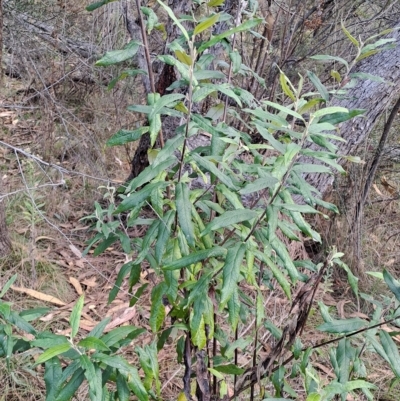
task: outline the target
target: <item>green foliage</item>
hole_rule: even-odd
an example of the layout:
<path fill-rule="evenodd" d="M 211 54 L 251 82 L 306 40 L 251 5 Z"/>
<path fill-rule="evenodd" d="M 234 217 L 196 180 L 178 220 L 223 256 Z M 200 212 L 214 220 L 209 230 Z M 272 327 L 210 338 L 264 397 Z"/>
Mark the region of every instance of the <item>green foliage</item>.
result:
<path fill-rule="evenodd" d="M 262 378 L 268 379 L 275 394 L 265 395 L 264 400 L 282 400 L 298 396 L 288 382 L 293 379 L 302 384 L 308 401 L 326 401 L 362 390 L 368 398 L 375 387 L 367 381 L 360 348 L 349 339 L 360 337 L 390 365 L 396 377 L 400 377 L 399 353 L 391 335 L 365 319 L 355 318 L 338 320 L 332 317 L 327 306 L 320 304 L 321 315 L 325 322 L 318 327 L 320 331 L 337 335 L 337 342 L 330 342 L 329 355 L 335 378 L 326 384 L 314 368 L 310 357 L 313 348 L 303 348 L 300 339 L 317 287 L 334 262 L 347 273 L 350 286 L 358 298 L 357 279 L 336 253 L 327 257 L 324 263 L 316 266 L 309 260 L 292 260 L 289 244 L 305 239 L 321 242 L 321 235 L 312 228 L 305 214 L 324 215 L 323 210 L 338 212 L 335 206 L 321 200 L 319 192 L 303 178 L 308 173 L 331 173 L 329 166 L 343 172 L 337 161 L 337 124 L 362 114 L 364 110 L 349 110 L 328 105 L 332 95 L 314 72 L 306 75 L 319 93 L 302 94 L 303 76 L 297 86 L 280 70 L 279 83 L 288 102 L 256 101 L 252 95 L 228 82 L 210 82 L 225 77 L 220 71 L 210 69 L 213 56 L 205 51 L 222 42 L 232 63 L 232 74 L 239 74 L 243 67 L 241 57 L 226 39 L 237 33 L 247 31 L 261 23 L 262 19 L 252 18 L 211 38 L 205 32 L 221 19 L 221 14 L 211 14 L 195 25 L 192 31 L 185 29 L 182 22 L 164 2 L 158 0 L 183 35 L 169 46 L 174 54 L 160 55 L 159 60 L 176 68 L 181 79 L 171 86 L 186 93 L 148 94 L 147 105 L 131 105 L 128 110 L 147 115 L 148 126 L 118 132 L 106 144 L 110 146 L 123 145 L 149 134 L 152 154 L 149 166 L 119 191 L 120 202 L 114 203 L 115 188 L 106 188 L 110 204 L 106 209 L 96 202 L 94 214 L 84 219 L 91 221 L 95 235 L 88 245 L 97 256 L 113 243 L 120 243 L 129 260 L 121 269 L 109 296 L 109 301 L 114 300 L 123 281 L 128 278 L 130 289 L 138 284 L 143 265 L 150 266 L 156 274 L 151 288 L 149 325 L 151 332 L 132 326 L 118 327 L 104 334 L 108 320 L 101 321 L 85 338 L 79 338 L 79 326 L 84 300 L 83 295 L 73 308 L 69 321 L 71 331 L 69 337 L 35 330 L 28 320 L 42 316 L 38 310 L 34 318 L 13 311 L 10 303 L 0 300 L 0 353 L 8 361 L 18 351 L 36 347 L 43 350 L 35 364 L 44 364 L 47 400 L 70 400 L 83 382 L 87 381 L 90 400 L 129 400 L 132 393 L 141 401 L 162 398 L 157 354 L 169 337 L 177 338 L 177 359 L 185 364 L 185 377 L 190 377 L 192 360 L 196 359 L 199 391 L 206 392 L 211 388 L 198 380 L 218 381 L 219 391 L 212 396 L 225 396 L 232 375 L 237 376 L 235 391 L 238 395 L 247 385 L 253 386 Z M 238 354 L 253 346 L 254 354 L 263 345 L 258 336 L 260 329 L 268 330 L 277 341 L 269 356 L 250 367 L 237 365 Z M 271 322 L 265 311 L 265 291 L 293 302 L 286 321 L 280 328 Z M 109 52 L 97 62 L 96 66 L 108 66 L 130 59 L 138 50 L 140 43 L 132 40 L 124 49 Z M 155 147 L 162 132 L 162 114 L 180 118 L 181 125 L 161 150 Z M 152 338 L 151 345 L 134 348 L 138 363 L 137 368 L 128 362 L 122 350 L 143 333 Z M 343 27 L 343 32 L 358 50 L 357 60 L 366 57 L 388 41 L 381 40 L 366 48 Z M 207 132 L 212 138 L 208 146 L 192 149 L 188 145 L 198 132 Z M 399 302 L 400 286 L 387 271 L 382 276 Z M 264 139 L 263 144 L 253 144 L 240 123 L 246 120 L 250 130 Z M 149 33 L 156 25 L 158 19 L 151 9 L 143 8 Z M 197 111 L 207 97 L 215 102 L 214 109 L 204 117 Z M 143 238 L 130 238 L 125 226 L 147 229 Z M 339 61 L 350 71 L 349 63 L 337 57 L 315 55 L 314 59 Z M 286 350 L 293 353 L 293 366 L 289 366 L 282 360 Z M 139 287 L 131 301 L 132 306 L 146 289 L 147 284 Z M 203 356 L 212 341 L 215 345 L 213 355 Z M 251 331 L 239 338 L 238 331 L 243 325 Z M 87 7 L 93 10 L 111 1 L 101 1 Z M 14 277 L 3 288 L 0 299 L 14 282 Z M 26 340 L 20 331 L 33 335 L 34 340 Z M 218 91 L 228 101 L 223 102 L 214 96 Z M 222 3 L 218 0 L 207 3 L 210 8 Z M 373 320 L 381 321 L 382 307 Z M 126 225 L 116 216 L 126 214 Z M 371 330 L 379 331 L 379 340 Z M 244 152 L 251 161 L 245 162 Z M 111 383 L 117 391 L 109 390 Z"/>

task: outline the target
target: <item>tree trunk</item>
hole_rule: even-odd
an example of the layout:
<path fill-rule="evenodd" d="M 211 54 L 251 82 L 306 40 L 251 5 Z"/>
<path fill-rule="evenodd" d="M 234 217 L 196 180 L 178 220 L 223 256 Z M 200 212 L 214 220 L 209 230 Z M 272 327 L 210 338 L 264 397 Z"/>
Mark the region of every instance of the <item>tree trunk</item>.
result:
<path fill-rule="evenodd" d="M 147 152 L 150 147 L 150 139 L 149 134 L 143 134 L 140 140 L 131 164 L 131 173 L 127 180 L 129 180 L 135 177 L 149 165 Z M 162 96 L 166 93 L 166 89 L 177 79 L 175 71 L 173 66 L 165 65 L 156 83 L 156 92 Z M 167 140 L 175 135 L 175 130 L 179 123 L 179 119 L 167 116 L 162 118 L 162 129 L 164 140 Z M 191 1 L 170 0 L 169 5 L 176 16 L 190 14 L 191 6 Z M 176 25 L 172 23 L 167 23 L 167 44 L 171 43 L 180 33 Z"/>

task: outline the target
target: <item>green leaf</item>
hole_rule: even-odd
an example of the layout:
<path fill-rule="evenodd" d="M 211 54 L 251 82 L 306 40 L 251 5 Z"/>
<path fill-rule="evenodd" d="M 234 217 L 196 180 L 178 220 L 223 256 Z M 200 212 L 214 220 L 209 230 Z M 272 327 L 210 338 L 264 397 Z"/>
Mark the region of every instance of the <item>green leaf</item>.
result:
<path fill-rule="evenodd" d="M 158 56 L 158 60 L 159 59 L 166 64 L 175 66 L 185 81 L 188 82 L 192 81 L 192 86 L 197 86 L 198 84 L 197 80 L 194 76 L 190 74 L 190 70 L 186 64 L 181 62 L 170 55 L 161 55 L 163 56 Z"/>
<path fill-rule="evenodd" d="M 11 306 L 7 303 L 0 303 L 0 313 L 4 318 L 4 319 L 8 320 L 11 314 Z"/>
<path fill-rule="evenodd" d="M 237 189 L 230 177 L 225 174 L 219 169 L 218 169 L 216 165 L 204 157 L 201 157 L 199 154 L 195 153 L 191 153 L 191 155 L 194 161 L 201 167 L 213 174 L 230 189 L 235 190 Z"/>
<path fill-rule="evenodd" d="M 101 339 L 106 346 L 109 347 L 115 346 L 118 342 L 127 337 L 132 339 L 147 331 L 145 329 L 141 329 L 131 325 L 128 326 L 123 326 L 116 328 L 112 330 L 108 333 L 102 336 Z"/>
<path fill-rule="evenodd" d="M 237 366 L 233 364 L 228 364 L 226 365 L 222 365 L 214 366 L 213 368 L 217 371 L 225 374 L 238 375 L 242 374 L 245 370 L 245 369 L 240 368 Z"/>
<path fill-rule="evenodd" d="M 153 190 L 160 188 L 164 188 L 169 184 L 166 182 L 158 182 L 152 183 L 147 185 L 139 191 L 129 195 L 125 198 L 113 213 L 114 214 L 118 214 L 132 209 L 143 202 L 148 198 L 149 198 Z"/>
<path fill-rule="evenodd" d="M 346 391 L 348 392 L 353 391 L 356 389 L 377 389 L 379 388 L 375 385 L 364 380 L 362 380 L 358 379 L 360 380 L 356 380 L 348 381 L 344 386 Z"/>
<path fill-rule="evenodd" d="M 131 307 L 135 305 L 137 301 L 138 301 L 145 290 L 149 284 L 150 283 L 144 283 L 143 285 L 139 287 L 132 297 L 129 303 L 129 307 Z M 140 268 L 140 265 L 139 266 Z"/>
<path fill-rule="evenodd" d="M 147 7 L 141 7 L 141 11 L 144 12 L 142 13 L 148 17 L 147 20 L 146 24 L 147 30 L 147 34 L 149 35 L 157 23 L 158 22 L 158 18 L 154 11 L 151 8 Z"/>
<path fill-rule="evenodd" d="M 300 275 L 291 258 L 285 245 L 276 237 L 271 241 L 270 240 L 270 244 L 279 257 L 282 261 L 286 270 L 287 270 L 292 281 L 293 283 L 297 282 L 295 281 L 300 278 Z"/>
<path fill-rule="evenodd" d="M 320 394 L 316 393 L 312 393 L 307 396 L 306 401 L 321 401 L 322 399 Z"/>
<path fill-rule="evenodd" d="M 229 323 L 232 328 L 233 331 L 235 331 L 239 322 L 241 303 L 239 299 L 238 292 L 238 287 L 236 286 L 231 297 L 228 302 L 227 306 L 229 315 L 228 318 Z"/>
<path fill-rule="evenodd" d="M 193 224 L 191 211 L 192 209 L 192 204 L 189 198 L 189 188 L 188 184 L 180 182 L 176 186 L 175 192 L 176 198 L 176 205 L 180 226 L 184 235 L 189 246 L 194 247 L 195 245 L 194 225 Z"/>
<path fill-rule="evenodd" d="M 232 69 L 234 74 L 238 73 L 240 70 L 242 62 L 242 59 L 240 53 L 236 50 L 238 49 L 234 49 L 233 51 L 229 53 L 230 58 L 232 63 Z"/>
<path fill-rule="evenodd" d="M 107 66 L 116 64 L 122 62 L 131 58 L 136 54 L 141 44 L 139 41 L 132 40 L 121 50 L 116 50 L 108 52 L 99 60 L 94 64 L 97 66 Z"/>
<path fill-rule="evenodd" d="M 137 257 L 137 258 L 134 262 L 135 265 L 139 265 L 146 257 L 153 242 L 157 237 L 159 228 L 160 223 L 161 225 L 161 220 L 154 220 L 150 227 L 148 229 L 144 237 L 140 247 L 141 250 Z"/>
<path fill-rule="evenodd" d="M 0 293 L 0 298 L 2 298 L 15 281 L 16 280 L 18 275 L 16 274 L 14 274 L 6 283 L 2 289 Z"/>
<path fill-rule="evenodd" d="M 304 121 L 304 119 L 300 114 L 295 111 L 292 110 L 277 103 L 272 102 L 268 101 L 264 101 L 263 103 L 276 109 L 283 112 L 283 113 L 288 114 L 302 121 Z"/>
<path fill-rule="evenodd" d="M 71 350 L 71 344 L 69 343 L 64 343 L 55 346 L 48 349 L 40 355 L 36 361 L 35 365 L 38 365 L 49 360 L 49 359 L 53 358 L 58 355 L 67 352 L 70 348 Z"/>
<path fill-rule="evenodd" d="M 140 74 L 141 75 L 145 75 L 149 74 L 145 71 L 140 69 L 128 69 L 130 70 L 125 70 L 120 73 L 120 75 L 110 81 L 107 87 L 107 90 L 112 90 L 119 81 L 123 80 L 128 77 L 134 77 Z"/>
<path fill-rule="evenodd" d="M 332 114 L 340 112 L 341 113 L 349 113 L 349 110 L 346 108 L 338 106 L 331 106 L 333 107 L 328 107 L 320 109 L 313 113 L 312 113 L 315 118 L 321 117 L 327 115 L 332 115 Z"/>
<path fill-rule="evenodd" d="M 103 333 L 105 328 L 110 321 L 111 320 L 111 316 L 108 316 L 100 322 L 92 329 L 88 335 L 90 337 L 100 338 L 100 337 Z"/>
<path fill-rule="evenodd" d="M 168 241 L 171 236 L 171 227 L 174 221 L 175 217 L 175 210 L 169 210 L 162 219 L 159 227 L 156 245 L 155 246 L 155 256 L 156 260 L 159 265 L 161 264 Z"/>
<path fill-rule="evenodd" d="M 285 94 L 294 102 L 296 101 L 296 98 L 294 94 L 290 88 L 289 87 L 288 82 L 289 80 L 286 75 L 282 72 L 280 72 L 280 84 Z"/>
<path fill-rule="evenodd" d="M 222 39 L 229 37 L 234 34 L 238 32 L 247 31 L 261 23 L 264 20 L 260 18 L 255 18 L 253 19 L 247 20 L 247 21 L 240 25 L 234 28 L 232 28 L 226 31 L 221 34 L 214 37 L 210 40 L 206 42 L 202 43 L 198 50 L 199 54 L 203 53 L 206 49 L 213 46 L 218 43 L 221 43 Z M 160 3 L 160 0 L 156 0 L 159 1 Z"/>
<path fill-rule="evenodd" d="M 103 0 L 91 4 L 86 7 L 86 10 L 90 12 L 96 10 L 98 8 L 102 7 L 102 6 L 112 2 L 116 1 L 118 0 Z"/>
<path fill-rule="evenodd" d="M 323 324 L 317 327 L 318 330 L 330 333 L 336 333 L 334 334 L 344 333 L 344 334 L 353 332 L 358 330 L 366 326 L 367 322 L 361 319 L 357 318 L 350 318 L 352 319 L 334 320 L 330 322 L 326 322 Z"/>
<path fill-rule="evenodd" d="M 45 362 L 45 370 L 44 379 L 46 386 L 46 401 L 50 401 L 55 400 L 56 396 L 60 389 L 63 383 L 60 380 L 62 376 L 62 371 L 61 364 L 58 358 L 55 357 Z"/>
<path fill-rule="evenodd" d="M 239 190 L 239 193 L 243 195 L 255 192 L 261 191 L 266 188 L 272 188 L 277 184 L 278 180 L 270 174 L 266 174 L 266 175 L 253 181 L 249 183 L 243 188 Z"/>
<path fill-rule="evenodd" d="M 106 146 L 112 146 L 123 145 L 130 142 L 138 140 L 141 136 L 149 131 L 149 127 L 141 127 L 137 129 L 132 131 L 130 130 L 120 130 L 106 142 Z"/>
<path fill-rule="evenodd" d="M 118 400 L 121 401 L 129 401 L 130 396 L 130 392 L 125 379 L 123 375 L 118 372 L 117 371 L 117 376 L 116 381 Z"/>
<path fill-rule="evenodd" d="M 356 109 L 346 112 L 336 112 L 322 117 L 319 121 L 319 123 L 329 123 L 333 125 L 336 125 L 340 123 L 351 119 L 357 116 L 364 114 L 366 111 L 366 109 Z"/>
<path fill-rule="evenodd" d="M 379 334 L 382 346 L 383 347 L 390 362 L 391 367 L 393 371 L 397 378 L 400 378 L 400 355 L 397 347 L 389 333 L 384 330 L 380 330 Z"/>
<path fill-rule="evenodd" d="M 247 221 L 257 218 L 258 215 L 255 211 L 242 209 L 244 210 L 235 210 L 227 211 L 220 216 L 217 217 L 208 224 L 205 229 L 200 235 L 203 236 L 208 234 L 213 231 L 236 224 L 240 222 Z"/>
<path fill-rule="evenodd" d="M 70 401 L 72 397 L 76 392 L 84 380 L 85 376 L 84 377 L 84 372 L 82 368 L 78 368 L 74 373 L 71 378 L 68 382 L 61 390 L 56 399 L 56 401 Z"/>
<path fill-rule="evenodd" d="M 120 269 L 113 287 L 109 293 L 108 301 L 108 305 L 109 304 L 114 300 L 118 293 L 122 284 L 122 282 L 124 279 L 130 272 L 134 265 L 133 261 L 124 264 Z"/>
<path fill-rule="evenodd" d="M 161 282 L 153 288 L 151 296 L 151 306 L 149 324 L 151 328 L 154 333 L 158 332 L 165 319 L 165 307 L 163 303 L 163 297 L 167 290 L 167 285 L 165 282 Z"/>
<path fill-rule="evenodd" d="M 44 315 L 49 312 L 52 308 L 44 307 L 40 307 L 38 308 L 34 308 L 25 310 L 20 312 L 19 314 L 24 320 L 28 322 L 36 319 Z"/>
<path fill-rule="evenodd" d="M 193 35 L 197 35 L 207 29 L 214 25 L 218 20 L 220 16 L 220 14 L 214 14 L 198 24 L 194 29 L 193 34 Z"/>
<path fill-rule="evenodd" d="M 392 276 L 385 268 L 383 271 L 383 277 L 385 281 L 389 288 L 395 296 L 398 301 L 400 301 L 400 283 L 392 277 Z"/>
<path fill-rule="evenodd" d="M 314 73 L 310 71 L 307 71 L 307 75 L 318 91 L 321 95 L 323 99 L 327 102 L 329 101 L 329 94 L 326 88 L 321 82 L 317 75 Z"/>
<path fill-rule="evenodd" d="M 212 0 L 207 3 L 207 7 L 217 7 L 223 4 L 225 0 Z"/>
<path fill-rule="evenodd" d="M 226 248 L 220 247 L 216 247 L 208 249 L 199 251 L 191 253 L 191 254 L 173 262 L 163 267 L 164 270 L 174 270 L 183 268 L 187 268 L 191 265 L 201 261 L 212 257 L 216 257 L 225 256 L 227 252 Z"/>
<path fill-rule="evenodd" d="M 266 254 L 257 250 L 254 250 L 254 251 L 256 258 L 263 262 L 267 264 L 267 265 L 271 270 L 273 275 L 283 290 L 285 294 L 290 301 L 291 297 L 290 283 L 281 271 L 272 261 Z"/>
<path fill-rule="evenodd" d="M 81 366 L 84 370 L 84 374 L 88 382 L 89 386 L 89 393 L 91 401 L 102 401 L 103 396 L 101 377 L 101 373 L 99 369 L 95 367 L 93 363 L 86 354 L 82 354 L 79 359 Z M 96 369 L 100 374 L 99 376 L 96 371 Z"/>
<path fill-rule="evenodd" d="M 202 312 L 199 316 L 200 318 L 197 327 L 192 328 L 192 324 L 191 327 L 191 340 L 196 347 L 200 350 L 204 348 L 205 347 L 207 343 L 207 339 L 206 335 L 204 318 Z M 198 309 L 196 308 L 193 313 L 196 314 L 198 313 Z"/>
<path fill-rule="evenodd" d="M 84 304 L 84 295 L 81 295 L 72 310 L 69 321 L 71 328 L 71 338 L 74 338 L 78 332 L 79 328 L 80 320 L 81 315 Z"/>
<path fill-rule="evenodd" d="M 339 370 L 339 382 L 344 384 L 348 382 L 350 374 L 350 365 L 352 360 L 351 351 L 351 345 L 348 339 L 344 339 L 340 340 L 336 350 L 336 359 L 338 364 Z"/>
<path fill-rule="evenodd" d="M 162 1 L 161 0 L 157 0 L 157 1 L 167 12 L 169 16 L 174 22 L 178 27 L 184 36 L 187 41 L 189 42 L 190 39 L 187 31 L 186 30 L 176 17 L 172 9 Z"/>
<path fill-rule="evenodd" d="M 358 48 L 360 47 L 360 46 L 359 42 L 355 39 L 345 27 L 343 21 L 341 21 L 341 26 L 343 31 L 349 40 Z"/>
<path fill-rule="evenodd" d="M 160 111 L 165 107 L 167 107 L 173 105 L 178 101 L 184 98 L 185 96 L 181 94 L 168 94 L 170 95 L 165 95 L 158 99 L 154 104 L 152 110 L 149 114 L 149 120 L 153 119 L 157 114 L 160 114 Z"/>
<path fill-rule="evenodd" d="M 101 340 L 95 337 L 87 337 L 79 341 L 77 345 L 82 347 L 88 349 L 88 350 L 93 349 L 100 351 L 108 351 L 110 350 L 108 346 Z"/>
<path fill-rule="evenodd" d="M 230 299 L 237 286 L 238 281 L 240 276 L 240 269 L 243 259 L 246 248 L 246 244 L 242 243 L 238 243 L 233 248 L 229 248 L 228 250 L 223 269 L 223 276 L 221 294 L 220 306 L 220 310 L 222 310 Z"/>
<path fill-rule="evenodd" d="M 347 70 L 349 70 L 349 66 L 347 62 L 347 61 L 340 57 L 327 55 L 313 55 L 315 56 L 310 56 L 309 58 L 322 61 L 329 61 L 327 62 L 333 61 L 337 61 L 345 65 Z"/>
<path fill-rule="evenodd" d="M 220 71 L 214 70 L 199 70 L 194 72 L 194 77 L 198 80 L 223 79 L 227 78 L 226 77 L 224 73 Z M 208 92 L 207 94 L 202 95 L 202 98 L 206 97 L 208 94 L 213 92 L 217 90 L 217 88 L 200 86 L 196 91 L 195 94 L 197 94 L 196 98 L 197 98 L 196 102 L 200 101 L 199 96 L 201 94 L 197 93 L 203 90 L 204 90 Z M 195 97 L 193 97 L 193 101 L 195 101 Z"/>

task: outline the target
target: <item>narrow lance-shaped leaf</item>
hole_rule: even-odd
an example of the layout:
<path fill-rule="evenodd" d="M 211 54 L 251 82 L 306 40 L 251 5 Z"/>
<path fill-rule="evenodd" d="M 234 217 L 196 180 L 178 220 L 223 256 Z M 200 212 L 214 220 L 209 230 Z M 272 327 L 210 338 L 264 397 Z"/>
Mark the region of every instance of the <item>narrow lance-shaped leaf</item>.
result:
<path fill-rule="evenodd" d="M 47 361 L 56 356 L 68 351 L 71 347 L 71 344 L 67 343 L 63 343 L 48 349 L 41 354 L 36 361 L 36 365 L 40 364 Z"/>
<path fill-rule="evenodd" d="M 59 358 L 55 357 L 45 362 L 45 371 L 44 378 L 46 386 L 46 399 L 49 400 L 55 399 L 57 394 L 59 391 L 63 383 L 60 380 L 62 376 L 62 371 L 61 364 Z"/>
<path fill-rule="evenodd" d="M 282 71 L 280 74 L 280 83 L 282 88 L 284 92 L 289 98 L 295 102 L 296 100 L 296 98 L 294 94 L 290 88 L 289 87 L 288 82 L 287 84 L 288 79 L 284 73 Z"/>
<path fill-rule="evenodd" d="M 352 43 L 358 48 L 360 47 L 360 45 L 358 41 L 354 38 L 346 28 L 344 25 L 343 21 L 342 20 L 341 25 L 342 29 L 345 34 Z"/>
<path fill-rule="evenodd" d="M 227 227 L 240 222 L 247 221 L 251 220 L 257 217 L 257 213 L 255 211 L 242 209 L 244 210 L 235 210 L 227 211 L 220 216 L 217 217 L 207 225 L 205 229 L 201 234 L 201 236 L 206 235 L 212 231 L 222 228 Z"/>
<path fill-rule="evenodd" d="M 112 146 L 123 145 L 130 142 L 138 140 L 141 136 L 149 131 L 149 127 L 141 127 L 137 129 L 132 131 L 130 130 L 120 130 L 106 142 L 106 146 Z"/>
<path fill-rule="evenodd" d="M 389 287 L 389 288 L 395 296 L 398 301 L 400 302 L 400 283 L 396 280 L 393 277 L 385 268 L 383 272 L 383 277 L 386 283 Z"/>
<path fill-rule="evenodd" d="M 214 25 L 218 20 L 220 16 L 220 14 L 215 14 L 211 16 L 198 24 L 195 28 L 193 32 L 194 35 L 196 35 L 200 33 Z"/>
<path fill-rule="evenodd" d="M 195 243 L 194 228 L 192 220 L 192 216 L 191 212 L 192 208 L 192 205 L 189 198 L 189 188 L 187 184 L 181 182 L 176 185 L 176 204 L 177 210 L 180 226 L 184 235 L 189 246 L 194 247 Z"/>
<path fill-rule="evenodd" d="M 84 303 L 84 295 L 81 295 L 73 308 L 71 313 L 69 323 L 70 321 L 71 331 L 71 338 L 75 337 L 79 329 L 80 320 L 83 307 Z"/>
<path fill-rule="evenodd" d="M 400 356 L 397 345 L 394 342 L 389 333 L 384 330 L 380 330 L 379 334 L 382 346 L 383 347 L 390 362 L 391 367 L 397 378 L 400 378 Z"/>
<path fill-rule="evenodd" d="M 367 322 L 358 318 L 350 318 L 352 319 L 334 320 L 330 322 L 327 322 L 317 327 L 318 330 L 330 333 L 350 333 L 358 330 L 367 325 Z"/>
<path fill-rule="evenodd" d="M 167 290 L 167 286 L 165 282 L 161 282 L 161 283 L 154 287 L 151 296 L 151 306 L 149 323 L 152 330 L 155 334 L 160 328 L 164 321 L 165 315 L 165 307 L 163 303 L 163 296 Z"/>
<path fill-rule="evenodd" d="M 162 268 L 165 270 L 171 270 L 180 269 L 186 267 L 186 268 L 193 264 L 201 261 L 208 258 L 213 257 L 221 257 L 226 255 L 227 251 L 224 247 L 217 247 L 195 252 L 178 260 L 168 264 Z"/>
<path fill-rule="evenodd" d="M 149 93 L 147 97 L 147 101 L 149 105 L 153 106 L 152 110 L 149 114 L 148 118 L 150 127 L 149 128 L 150 142 L 150 146 L 153 147 L 155 143 L 158 133 L 160 132 L 162 123 L 161 122 L 161 115 L 156 113 L 156 109 L 157 110 L 161 111 L 155 107 L 156 103 L 160 100 L 160 94 L 156 93 Z"/>
<path fill-rule="evenodd" d="M 203 51 L 210 47 L 211 47 L 217 43 L 220 43 L 223 38 L 229 37 L 235 33 L 245 31 L 247 31 L 252 28 L 261 23 L 263 20 L 259 18 L 253 18 L 255 19 L 251 19 L 236 27 L 228 30 L 219 35 L 215 36 L 211 40 L 204 43 L 200 46 L 198 50 L 199 54 L 203 53 Z"/>
<path fill-rule="evenodd" d="M 314 85 L 325 101 L 329 101 L 329 95 L 328 91 L 324 85 L 322 83 L 316 74 L 310 71 L 307 71 L 307 74 L 309 78 Z"/>
<path fill-rule="evenodd" d="M 192 153 L 192 157 L 196 163 L 197 164 L 214 175 L 229 188 L 233 190 L 237 189 L 235 185 L 232 181 L 230 177 L 228 176 L 218 168 L 217 167 L 214 163 L 196 153 Z"/>
<path fill-rule="evenodd" d="M 220 310 L 222 310 L 230 299 L 237 286 L 237 284 L 240 274 L 240 269 L 243 259 L 246 248 L 246 244 L 242 243 L 238 243 L 235 247 L 228 249 L 228 251 L 223 269 L 223 281 L 221 293 Z"/>
<path fill-rule="evenodd" d="M 166 182 L 157 182 L 153 183 L 147 185 L 139 191 L 132 194 L 125 198 L 114 212 L 113 214 L 121 213 L 132 209 L 136 206 L 143 202 L 151 195 L 152 191 L 158 188 L 164 188 L 169 184 Z"/>
<path fill-rule="evenodd" d="M 159 226 L 158 236 L 157 241 L 155 247 L 155 255 L 157 263 L 160 264 L 163 258 L 165 249 L 166 249 L 168 241 L 170 238 L 171 231 L 171 227 L 174 221 L 175 215 L 175 210 L 169 210 L 165 215 L 162 220 Z"/>
<path fill-rule="evenodd" d="M 97 66 L 107 66 L 115 64 L 129 59 L 133 57 L 137 52 L 141 43 L 132 39 L 122 50 L 116 50 L 108 52 L 99 60 L 94 64 Z"/>

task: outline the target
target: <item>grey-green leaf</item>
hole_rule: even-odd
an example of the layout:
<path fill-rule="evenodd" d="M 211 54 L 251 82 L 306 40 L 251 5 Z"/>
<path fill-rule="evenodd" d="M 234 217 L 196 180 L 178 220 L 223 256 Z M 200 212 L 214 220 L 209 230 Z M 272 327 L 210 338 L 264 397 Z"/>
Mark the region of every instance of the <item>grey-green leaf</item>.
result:
<path fill-rule="evenodd" d="M 334 320 L 330 322 L 326 322 L 321 325 L 317 327 L 318 330 L 330 333 L 336 333 L 334 334 L 343 333 L 350 333 L 358 330 L 366 326 L 367 322 L 361 319 L 357 318 L 350 318 L 352 319 Z"/>
<path fill-rule="evenodd" d="M 240 274 L 240 269 L 246 248 L 246 244 L 242 243 L 238 243 L 232 248 L 228 249 L 228 250 L 223 269 L 223 281 L 221 293 L 220 309 L 222 310 L 230 299 L 232 295 L 235 290 Z"/>
<path fill-rule="evenodd" d="M 69 321 L 70 322 L 71 330 L 71 338 L 75 337 L 79 329 L 80 319 L 84 303 L 84 295 L 81 295 L 72 310 Z"/>
<path fill-rule="evenodd" d="M 180 226 L 184 235 L 189 246 L 194 247 L 195 243 L 194 227 L 191 212 L 192 208 L 192 204 L 189 198 L 189 189 L 188 184 L 180 182 L 176 186 L 175 192 L 176 196 L 176 205 Z"/>
<path fill-rule="evenodd" d="M 227 252 L 226 248 L 220 247 L 216 247 L 214 248 L 208 249 L 195 252 L 191 254 L 173 262 L 163 267 L 164 270 L 174 270 L 189 267 L 190 265 L 206 259 L 208 258 L 215 257 L 225 256 Z"/>
<path fill-rule="evenodd" d="M 212 231 L 222 228 L 227 227 L 240 222 L 252 220 L 258 216 L 256 212 L 251 210 L 247 210 L 243 209 L 244 210 L 235 210 L 227 211 L 220 216 L 217 217 L 208 224 L 205 229 L 201 234 L 201 236 L 206 235 Z"/>
<path fill-rule="evenodd" d="M 132 40 L 121 50 L 115 50 L 107 52 L 102 58 L 95 63 L 96 66 L 107 66 L 115 64 L 129 59 L 133 57 L 137 52 L 141 43 L 138 41 Z"/>

